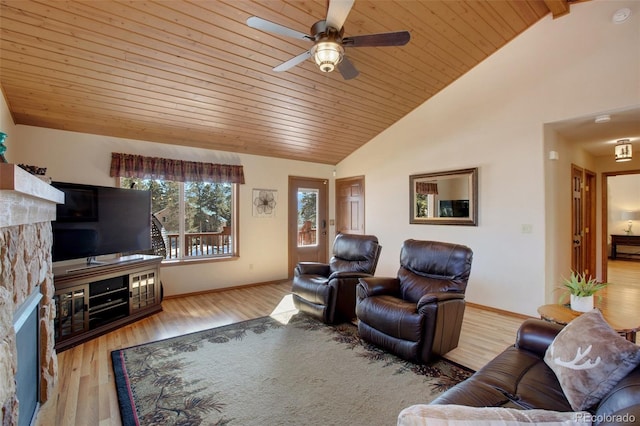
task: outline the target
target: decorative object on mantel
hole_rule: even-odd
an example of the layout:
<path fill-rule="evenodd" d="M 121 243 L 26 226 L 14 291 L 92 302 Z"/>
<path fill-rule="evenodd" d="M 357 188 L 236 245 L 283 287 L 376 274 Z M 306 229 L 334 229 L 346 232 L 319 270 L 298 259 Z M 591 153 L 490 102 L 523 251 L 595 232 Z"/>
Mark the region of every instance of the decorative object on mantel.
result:
<path fill-rule="evenodd" d="M 276 208 L 277 202 L 277 190 L 267 189 L 253 189 L 253 216 L 258 217 L 275 217 Z"/>
<path fill-rule="evenodd" d="M 640 220 L 640 211 L 623 211 L 621 215 L 622 219 L 627 221 L 627 228 L 623 231 L 628 235 L 632 235 L 632 225 L 634 220 Z"/>
<path fill-rule="evenodd" d="M 38 166 L 28 165 L 22 164 L 18 164 L 19 167 L 30 173 L 34 175 L 40 176 L 44 176 L 46 174 L 47 168 L 43 168 Z"/>
<path fill-rule="evenodd" d="M 598 291 L 604 289 L 609 283 L 598 283 L 595 279 L 590 276 L 587 278 L 585 271 L 581 274 L 571 271 L 570 279 L 564 278 L 563 283 L 561 288 L 569 291 L 570 297 L 570 305 L 572 310 L 580 312 L 588 312 L 594 308 L 594 294 Z"/>
<path fill-rule="evenodd" d="M 617 141 L 617 143 L 614 149 L 615 159 L 616 162 L 624 162 L 632 160 L 632 147 L 630 139 L 622 139 Z"/>
<path fill-rule="evenodd" d="M 5 145 L 4 146 L 4 142 L 7 136 L 7 134 L 3 132 L 0 132 L 0 162 L 7 163 L 8 163 L 4 155 L 7 149 Z"/>
<path fill-rule="evenodd" d="M 18 164 L 18 168 L 19 167 L 24 170 L 37 177 L 43 181 L 48 184 L 51 184 L 52 180 L 50 177 L 45 176 L 46 174 L 47 168 L 45 168 L 37 166 L 21 164 Z"/>

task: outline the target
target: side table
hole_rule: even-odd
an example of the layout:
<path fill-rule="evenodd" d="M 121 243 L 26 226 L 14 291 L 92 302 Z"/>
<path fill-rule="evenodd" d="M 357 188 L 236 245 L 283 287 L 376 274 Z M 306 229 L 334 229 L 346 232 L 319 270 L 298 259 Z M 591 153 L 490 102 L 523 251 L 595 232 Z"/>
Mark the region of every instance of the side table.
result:
<path fill-rule="evenodd" d="M 611 259 L 617 259 L 617 245 L 632 246 L 640 246 L 640 235 L 620 235 L 613 234 L 611 237 Z"/>
<path fill-rule="evenodd" d="M 636 342 L 636 334 L 640 327 L 640 285 L 609 284 L 609 286 L 595 294 L 595 305 L 602 313 L 604 318 L 613 329 L 631 342 Z M 571 310 L 568 305 L 554 304 L 539 306 L 537 310 L 542 319 L 564 325 L 581 315 L 581 312 Z"/>

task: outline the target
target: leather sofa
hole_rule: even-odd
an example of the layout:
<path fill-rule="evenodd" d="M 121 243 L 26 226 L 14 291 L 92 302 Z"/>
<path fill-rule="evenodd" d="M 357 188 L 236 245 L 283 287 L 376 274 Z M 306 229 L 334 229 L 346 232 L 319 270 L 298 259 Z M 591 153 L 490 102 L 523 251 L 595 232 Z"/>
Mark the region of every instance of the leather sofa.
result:
<path fill-rule="evenodd" d="M 529 319 L 522 324 L 517 334 L 515 345 L 508 348 L 469 378 L 450 389 L 431 402 L 431 405 L 451 405 L 475 407 L 500 407 L 523 410 L 543 409 L 559 412 L 573 412 L 571 406 L 564 394 L 554 372 L 548 367 L 544 360 L 545 353 L 548 347 L 562 328 L 562 326 L 538 319 Z M 631 420 L 631 423 L 640 422 L 640 365 L 626 376 L 594 407 L 588 410 L 593 416 L 594 424 L 619 424 Z"/>

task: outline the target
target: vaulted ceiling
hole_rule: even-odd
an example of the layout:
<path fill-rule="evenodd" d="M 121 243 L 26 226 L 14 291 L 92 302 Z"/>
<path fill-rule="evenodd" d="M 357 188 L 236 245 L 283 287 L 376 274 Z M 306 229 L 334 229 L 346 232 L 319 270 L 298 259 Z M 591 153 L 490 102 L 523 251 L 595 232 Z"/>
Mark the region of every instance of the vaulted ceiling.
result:
<path fill-rule="evenodd" d="M 570 11 L 566 0 L 502 0 L 482 1 L 356 0 L 344 24 L 344 37 L 403 30 L 409 31 L 412 39 L 405 46 L 346 48 L 346 55 L 359 71 L 357 79 L 344 80 L 339 72 L 321 73 L 311 58 L 286 72 L 273 72 L 274 67 L 311 48 L 311 42 L 260 31 L 246 25 L 248 17 L 257 16 L 304 33 L 327 13 L 326 0 L 96 1 L 2 0 L 0 11 L 0 84 L 15 123 L 79 132 L 299 160 L 335 164 L 447 86 L 547 14 L 558 16 Z"/>

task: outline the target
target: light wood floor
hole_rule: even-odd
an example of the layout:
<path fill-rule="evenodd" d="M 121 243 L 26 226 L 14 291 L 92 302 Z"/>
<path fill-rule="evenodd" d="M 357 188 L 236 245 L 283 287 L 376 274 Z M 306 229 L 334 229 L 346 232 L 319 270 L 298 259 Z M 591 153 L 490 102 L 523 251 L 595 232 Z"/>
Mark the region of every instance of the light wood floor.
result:
<path fill-rule="evenodd" d="M 163 303 L 163 312 L 129 325 L 58 354 L 59 372 L 58 384 L 50 400 L 40 408 L 37 424 L 45 426 L 96 425 L 121 425 L 110 354 L 113 350 L 210 328 L 293 309 L 289 293 L 291 282 L 235 289 L 201 295 L 167 299 Z M 471 305 L 466 308 L 459 347 L 447 354 L 446 358 L 477 370 L 514 342 L 516 332 L 524 317 L 507 314 Z M 640 285 L 640 262 L 610 261 L 609 266 L 609 282 L 632 282 Z"/>
<path fill-rule="evenodd" d="M 611 283 L 617 283 L 632 284 L 640 286 L 640 261 L 636 260 L 608 260 L 607 265 L 607 270 L 608 274 L 607 281 Z"/>

